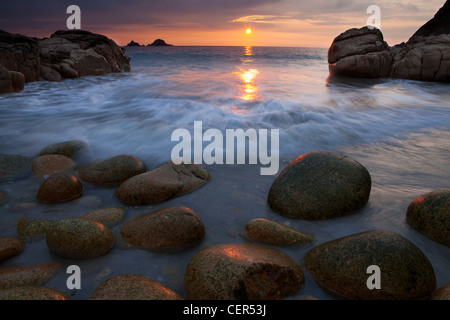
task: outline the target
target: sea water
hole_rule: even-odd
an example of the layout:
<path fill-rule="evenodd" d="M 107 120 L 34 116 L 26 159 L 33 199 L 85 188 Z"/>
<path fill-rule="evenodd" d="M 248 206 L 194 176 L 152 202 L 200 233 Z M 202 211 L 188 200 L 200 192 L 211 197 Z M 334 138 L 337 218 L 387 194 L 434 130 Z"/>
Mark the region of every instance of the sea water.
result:
<path fill-rule="evenodd" d="M 132 72 L 52 82 L 35 82 L 27 84 L 23 93 L 0 95 L 0 152 L 34 157 L 48 144 L 74 139 L 86 141 L 90 147 L 87 161 L 101 160 L 120 154 L 132 154 L 142 159 L 151 170 L 170 160 L 175 143 L 170 139 L 175 129 L 193 130 L 194 121 L 202 121 L 203 130 L 214 128 L 224 132 L 228 129 L 279 130 L 279 162 L 280 171 L 292 160 L 310 151 L 325 150 L 338 152 L 351 157 L 365 166 L 371 174 L 372 188 L 368 205 L 357 213 L 340 218 L 317 221 L 296 220 L 282 217 L 271 210 L 267 203 L 268 192 L 276 175 L 260 176 L 260 165 L 241 164 L 203 165 L 211 174 L 211 181 L 192 193 L 152 206 L 127 207 L 125 222 L 143 213 L 169 206 L 180 205 L 189 207 L 199 214 L 205 223 L 206 235 L 202 242 L 195 247 L 176 253 L 154 253 L 126 247 L 118 240 L 120 225 L 111 228 L 116 237 L 115 248 L 104 256 L 88 260 L 72 260 L 59 258 L 50 253 L 43 239 L 27 243 L 21 254 L 2 263 L 6 267 L 61 261 L 65 267 L 75 264 L 81 268 L 81 289 L 69 290 L 65 284 L 69 275 L 62 270 L 45 285 L 72 295 L 73 299 L 87 299 L 100 283 L 115 275 L 133 273 L 149 277 L 184 295 L 183 276 L 188 262 L 197 251 L 206 246 L 221 243 L 247 242 L 244 235 L 246 223 L 254 218 L 267 218 L 313 234 L 315 238 L 313 243 L 298 247 L 276 247 L 288 254 L 303 267 L 306 277 L 305 285 L 291 300 L 307 294 L 323 299 L 335 299 L 316 284 L 303 265 L 303 256 L 315 245 L 347 235 L 370 230 L 391 230 L 407 238 L 422 250 L 433 265 L 438 287 L 450 282 L 450 248 L 432 241 L 415 230 L 407 223 L 405 213 L 410 202 L 421 194 L 450 186 L 450 85 L 391 79 L 349 79 L 329 77 L 326 48 L 234 47 L 128 47 L 126 53 L 131 59 Z M 103 207 L 123 206 L 114 196 L 114 187 L 99 187 L 85 184 L 83 198 L 68 203 L 45 205 L 19 211 L 15 209 L 16 204 L 34 202 L 41 181 L 35 177 L 25 177 L 17 180 L 0 182 L 0 188 L 9 194 L 9 201 L 0 208 L 0 236 L 17 236 L 16 221 L 19 216 L 56 220 L 81 215 L 95 205 Z M 83 199 L 95 199 L 91 204 Z"/>

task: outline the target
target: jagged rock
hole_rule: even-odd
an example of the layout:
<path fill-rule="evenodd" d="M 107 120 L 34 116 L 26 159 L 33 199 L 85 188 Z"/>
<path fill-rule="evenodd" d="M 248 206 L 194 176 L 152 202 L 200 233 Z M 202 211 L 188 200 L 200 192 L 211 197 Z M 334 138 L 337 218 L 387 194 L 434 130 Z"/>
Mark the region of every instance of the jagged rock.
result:
<path fill-rule="evenodd" d="M 156 39 L 153 43 L 148 45 L 149 46 L 172 46 L 171 44 L 167 44 L 164 40 L 160 39 Z"/>
<path fill-rule="evenodd" d="M 450 0 L 448 0 L 433 18 L 423 26 L 405 43 L 391 47 L 384 42 L 382 33 L 379 29 L 365 27 L 358 29 L 350 29 L 335 38 L 328 52 L 329 69 L 331 74 L 354 77 L 375 78 L 387 77 L 426 81 L 450 82 Z"/>
<path fill-rule="evenodd" d="M 12 34 L 2 30 L 0 30 L 0 62 L 7 70 L 19 72 L 23 74 L 25 79 L 25 82 L 38 81 L 40 76 L 40 68 L 39 47 L 37 39 L 17 34 Z"/>
<path fill-rule="evenodd" d="M 132 40 L 131 42 L 126 45 L 128 46 L 141 46 L 139 43 Z"/>
<path fill-rule="evenodd" d="M 101 75 L 109 73 L 124 72 L 130 72 L 130 59 L 124 55 L 125 51 L 112 40 L 105 36 L 82 30 L 61 30 L 56 32 L 49 38 L 39 39 L 17 34 L 13 34 L 0 30 L 0 63 L 9 73 L 0 67 L 0 93 L 22 91 L 24 82 L 38 81 L 42 79 L 49 81 L 59 81 L 65 78 L 75 78 L 90 75 Z"/>

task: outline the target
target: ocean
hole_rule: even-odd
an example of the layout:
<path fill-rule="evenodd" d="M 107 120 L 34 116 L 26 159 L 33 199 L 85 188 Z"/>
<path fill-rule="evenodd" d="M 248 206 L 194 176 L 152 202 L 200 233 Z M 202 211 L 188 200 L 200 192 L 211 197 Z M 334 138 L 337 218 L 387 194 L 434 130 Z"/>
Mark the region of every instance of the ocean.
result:
<path fill-rule="evenodd" d="M 201 121 L 203 130 L 212 128 L 224 133 L 228 129 L 279 130 L 279 172 L 291 161 L 308 152 L 320 150 L 335 151 L 351 157 L 365 166 L 371 175 L 372 187 L 369 203 L 359 212 L 344 217 L 318 221 L 294 220 L 277 215 L 267 204 L 267 194 L 276 175 L 260 175 L 260 164 L 201 164 L 211 173 L 211 182 L 191 193 L 153 206 L 127 207 L 125 221 L 143 213 L 170 206 L 180 205 L 189 207 L 202 217 L 206 228 L 205 238 L 199 245 L 178 253 L 154 253 L 125 247 L 118 240 L 112 251 L 104 256 L 88 260 L 69 260 L 56 257 L 49 252 L 44 239 L 27 243 L 21 254 L 2 263 L 2 267 L 19 266 L 58 261 L 66 265 L 77 264 L 82 274 L 81 290 L 67 290 L 65 272 L 59 273 L 45 285 L 70 294 L 73 299 L 87 299 L 98 285 L 110 277 L 125 273 L 136 273 L 160 282 L 184 296 L 183 275 L 190 258 L 203 247 L 219 243 L 248 242 L 243 235 L 246 223 L 254 218 L 267 218 L 313 234 L 316 241 L 305 246 L 277 248 L 288 254 L 301 265 L 306 277 L 305 285 L 291 300 L 304 296 L 314 296 L 320 299 L 337 299 L 319 287 L 301 264 L 307 251 L 317 244 L 348 235 L 369 230 L 391 230 L 407 238 L 422 250 L 431 262 L 435 271 L 438 288 L 450 282 L 450 248 L 432 241 L 408 225 L 405 213 L 410 202 L 419 195 L 450 186 L 450 85 L 406 80 L 329 78 L 326 48 L 235 47 L 126 47 L 126 53 L 131 59 L 132 72 L 67 80 L 55 83 L 46 81 L 29 83 L 21 93 L 0 95 L 0 152 L 34 157 L 48 144 L 69 140 L 84 140 L 89 146 L 89 161 L 101 160 L 120 154 L 132 154 L 143 160 L 151 170 L 170 160 L 172 150 L 177 143 L 171 140 L 172 133 L 179 128 L 194 132 L 194 121 Z M 62 218 L 81 215 L 89 209 L 79 201 L 50 205 L 43 205 L 19 212 L 13 209 L 17 204 L 34 201 L 41 180 L 32 177 L 0 182 L 0 188 L 9 194 L 10 200 L 0 208 L 0 236 L 17 236 L 15 221 L 20 216 L 58 220 Z M 102 202 L 102 207 L 123 206 L 114 196 L 114 188 L 85 185 L 84 196 L 93 196 Z M 117 238 L 120 225 L 111 229 Z"/>

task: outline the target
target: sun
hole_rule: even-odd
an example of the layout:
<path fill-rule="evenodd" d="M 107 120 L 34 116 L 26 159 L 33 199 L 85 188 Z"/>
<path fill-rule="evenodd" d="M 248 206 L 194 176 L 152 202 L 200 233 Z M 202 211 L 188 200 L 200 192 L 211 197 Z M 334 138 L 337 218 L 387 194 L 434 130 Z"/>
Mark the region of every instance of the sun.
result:
<path fill-rule="evenodd" d="M 245 32 L 247 33 L 245 34 L 251 34 L 252 33 L 252 29 L 251 28 L 247 28 Z"/>

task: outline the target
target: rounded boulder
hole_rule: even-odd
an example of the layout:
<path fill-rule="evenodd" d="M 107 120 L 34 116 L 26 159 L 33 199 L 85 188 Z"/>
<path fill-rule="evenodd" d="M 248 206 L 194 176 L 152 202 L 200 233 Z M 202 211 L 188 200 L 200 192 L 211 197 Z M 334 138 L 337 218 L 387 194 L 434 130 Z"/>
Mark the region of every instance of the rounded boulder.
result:
<path fill-rule="evenodd" d="M 83 181 L 98 185 L 117 184 L 121 183 L 129 178 L 147 171 L 147 166 L 137 157 L 130 155 L 120 155 L 98 162 L 87 164 L 78 171 L 80 177 Z"/>
<path fill-rule="evenodd" d="M 125 274 L 121 275 L 115 276 L 107 280 L 97 287 L 88 300 L 183 300 L 182 297 L 170 289 L 159 283 L 141 275 L 129 274 Z"/>
<path fill-rule="evenodd" d="M 318 284 L 331 293 L 341 298 L 352 300 L 410 300 L 423 299 L 429 297 L 436 287 L 435 273 L 430 262 L 421 250 L 408 240 L 396 233 L 390 231 L 374 230 L 351 235 L 324 243 L 308 251 L 304 259 L 304 265 L 314 278 Z"/>
<path fill-rule="evenodd" d="M 431 239 L 446 246 L 450 246 L 450 189 L 441 189 L 419 196 L 412 201 L 408 207 L 406 214 L 407 220 L 411 226 Z"/>
<path fill-rule="evenodd" d="M 268 196 L 268 203 L 274 211 L 286 217 L 310 220 L 326 219 L 338 217 L 353 213 L 361 209 L 368 203 L 371 187 L 371 176 L 364 166 L 349 157 L 337 153 L 326 151 L 316 151 L 301 156 L 286 166 L 272 184 Z"/>
<path fill-rule="evenodd" d="M 37 200 L 44 202 L 52 203 L 69 201 L 77 198 L 81 196 L 83 191 L 83 186 L 76 176 L 73 175 L 66 172 L 57 172 L 52 174 L 46 179 L 42 183 L 38 191 L 37 196 Z"/>
<path fill-rule="evenodd" d="M 112 233 L 109 228 L 99 222 L 80 218 L 68 218 L 55 222 L 51 230 L 47 232 L 46 241 L 49 250 L 53 253 L 64 258 L 75 259 L 88 259 L 97 257 L 105 254 L 111 250 L 114 244 L 114 238 Z"/>
<path fill-rule="evenodd" d="M 257 218 L 248 222 L 246 226 L 246 234 L 249 239 L 266 244 L 283 246 L 298 245 L 309 243 L 313 240 L 313 236 L 310 234 L 268 219 Z"/>
<path fill-rule="evenodd" d="M 170 251 L 183 249 L 191 246 L 199 242 L 205 236 L 205 226 L 200 216 L 190 209 L 186 207 L 169 207 L 152 212 L 140 215 L 125 223 L 122 227 L 120 233 L 123 240 L 128 243 L 139 248 L 151 251 Z"/>
<path fill-rule="evenodd" d="M 67 171 L 75 167 L 75 162 L 71 159 L 65 156 L 61 155 L 43 155 L 45 156 L 40 156 L 34 159 L 32 163 L 32 170 L 33 174 L 40 176 L 44 175 L 48 175 L 55 172 L 62 171 Z"/>
<path fill-rule="evenodd" d="M 300 266 L 285 253 L 276 249 L 260 245 L 241 243 L 233 244 L 220 244 L 207 247 L 196 253 L 189 263 L 185 271 L 184 284 L 187 298 L 193 300 L 269 300 L 280 299 L 295 294 L 304 284 L 305 278 Z"/>

